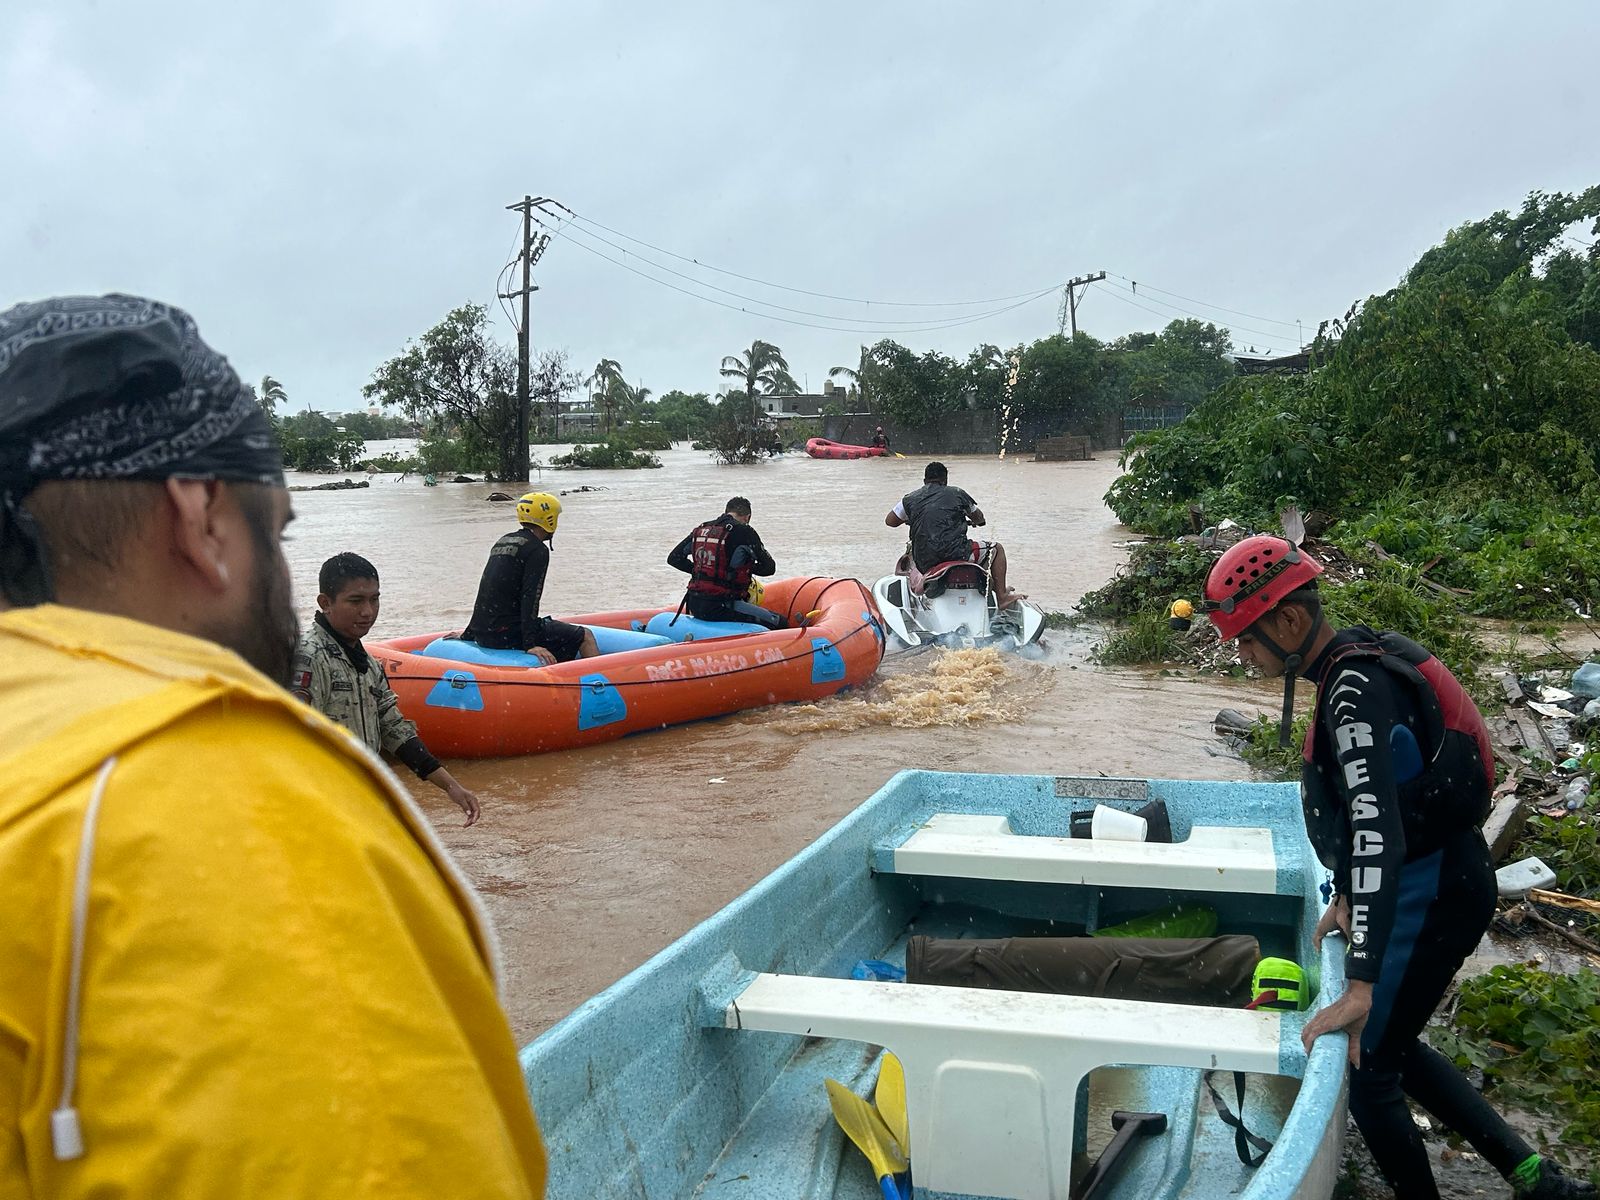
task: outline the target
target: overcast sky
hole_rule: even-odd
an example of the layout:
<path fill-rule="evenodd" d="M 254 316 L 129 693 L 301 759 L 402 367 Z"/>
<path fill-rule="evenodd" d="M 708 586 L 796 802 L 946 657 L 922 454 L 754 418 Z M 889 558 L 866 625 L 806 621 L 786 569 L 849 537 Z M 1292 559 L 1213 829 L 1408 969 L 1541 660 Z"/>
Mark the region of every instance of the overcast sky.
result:
<path fill-rule="evenodd" d="M 1057 293 L 965 325 L 913 332 L 1005 307 L 885 308 L 775 290 L 652 252 L 601 227 L 755 279 L 858 300 L 943 302 L 1025 295 L 1093 270 L 1113 273 L 1084 296 L 1079 326 L 1105 339 L 1193 314 L 1233 324 L 1237 345 L 1291 350 L 1303 329 L 1388 286 L 1451 226 L 1519 203 L 1530 189 L 1573 190 L 1600 182 L 1599 4 L 1279 4 L 707 3 L 639 4 L 378 0 L 205 4 L 5 0 L 0 39 L 0 305 L 62 292 L 128 290 L 181 304 L 246 378 L 279 377 L 296 406 L 351 410 L 373 368 L 462 302 L 494 302 L 496 273 L 510 254 L 520 218 L 504 209 L 527 193 L 554 197 L 594 224 L 568 224 L 536 268 L 534 345 L 565 348 L 579 368 L 610 356 L 651 389 L 717 390 L 719 359 L 761 337 L 782 346 L 797 378 L 819 391 L 827 370 L 882 336 L 962 356 L 981 341 L 1007 345 L 1055 332 Z M 665 288 L 596 256 L 624 257 L 595 236 L 767 306 L 765 316 L 723 308 Z M 739 308 L 753 305 L 629 258 L 630 266 Z"/>

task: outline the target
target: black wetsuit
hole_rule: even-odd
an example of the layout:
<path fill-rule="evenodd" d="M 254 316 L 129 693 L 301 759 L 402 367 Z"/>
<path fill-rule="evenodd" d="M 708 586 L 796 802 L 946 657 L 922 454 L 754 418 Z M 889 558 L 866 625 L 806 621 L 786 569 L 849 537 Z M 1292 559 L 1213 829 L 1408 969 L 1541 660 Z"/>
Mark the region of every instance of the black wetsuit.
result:
<path fill-rule="evenodd" d="M 581 627 L 540 616 L 540 604 L 550 558 L 550 549 L 531 527 L 523 526 L 499 539 L 492 548 L 481 579 L 471 621 L 461 637 L 488 648 L 525 650 L 537 646 L 548 650 L 560 661 L 569 661 L 577 657 L 585 631 Z"/>
<path fill-rule="evenodd" d="M 1419 1037 L 1463 960 L 1476 948 L 1494 912 L 1496 888 L 1490 857 L 1476 824 L 1487 807 L 1490 778 L 1481 759 L 1488 746 L 1477 710 L 1446 669 L 1413 642 L 1360 627 L 1342 630 L 1304 673 L 1318 684 L 1317 716 L 1308 737 L 1305 771 L 1307 831 L 1334 876 L 1333 890 L 1351 902 L 1351 936 L 1347 976 L 1373 983 L 1372 1005 L 1361 1039 L 1361 1066 L 1352 1073 L 1350 1109 L 1380 1169 L 1401 1198 L 1437 1197 L 1428 1157 L 1406 1103 L 1407 1095 L 1468 1140 L 1505 1176 L 1532 1152 L 1451 1063 Z"/>

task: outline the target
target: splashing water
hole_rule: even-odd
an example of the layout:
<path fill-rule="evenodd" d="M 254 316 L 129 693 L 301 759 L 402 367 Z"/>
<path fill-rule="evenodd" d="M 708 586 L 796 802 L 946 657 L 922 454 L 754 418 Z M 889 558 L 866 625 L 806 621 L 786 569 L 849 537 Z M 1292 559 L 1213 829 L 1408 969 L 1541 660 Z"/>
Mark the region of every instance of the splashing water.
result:
<path fill-rule="evenodd" d="M 881 677 L 863 690 L 781 710 L 772 728 L 794 735 L 882 726 L 906 729 L 942 726 L 950 727 L 1022 720 L 1034 700 L 1047 684 L 1053 668 L 1011 658 L 992 648 L 935 651 L 927 668 Z"/>
<path fill-rule="evenodd" d="M 1008 442 L 1016 435 L 1019 419 L 1012 415 L 1011 400 L 1014 388 L 1019 374 L 1021 357 L 1019 352 L 1013 352 L 1010 358 L 1000 416 L 1000 440 L 999 459 L 1003 462 L 1006 456 Z"/>

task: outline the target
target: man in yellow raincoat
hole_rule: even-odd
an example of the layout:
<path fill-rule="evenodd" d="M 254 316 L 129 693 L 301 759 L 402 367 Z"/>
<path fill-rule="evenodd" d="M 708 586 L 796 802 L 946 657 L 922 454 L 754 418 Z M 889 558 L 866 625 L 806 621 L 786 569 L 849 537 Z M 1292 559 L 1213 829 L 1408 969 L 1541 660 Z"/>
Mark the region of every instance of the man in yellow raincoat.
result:
<path fill-rule="evenodd" d="M 496 989 L 495 945 L 475 899 L 403 789 L 370 750 L 282 690 L 296 629 L 279 537 L 290 511 L 271 431 L 259 407 L 182 311 L 130 296 L 57 299 L 0 312 L 0 811 L 0 1197 L 540 1197 L 545 1157 Z"/>

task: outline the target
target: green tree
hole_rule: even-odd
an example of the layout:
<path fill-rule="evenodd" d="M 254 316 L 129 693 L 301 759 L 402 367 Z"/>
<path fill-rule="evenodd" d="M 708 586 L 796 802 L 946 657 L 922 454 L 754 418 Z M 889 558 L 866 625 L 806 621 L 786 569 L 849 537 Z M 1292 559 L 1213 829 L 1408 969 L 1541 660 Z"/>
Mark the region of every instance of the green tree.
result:
<path fill-rule="evenodd" d="M 363 388 L 363 396 L 386 406 L 394 405 L 412 421 L 431 423 L 436 433 L 462 440 L 467 460 L 475 467 L 497 469 L 500 477 L 510 479 L 515 469 L 515 412 L 516 362 L 510 350 L 492 339 L 486 305 L 466 304 L 454 310 L 399 355 L 382 364 Z"/>
<path fill-rule="evenodd" d="M 991 344 L 983 344 L 969 354 L 964 366 L 965 386 L 977 408 L 985 410 L 998 410 L 1008 405 L 1011 377 L 1014 367 L 1020 364 L 1025 347 L 1019 346 L 1008 353 Z"/>
<path fill-rule="evenodd" d="M 758 339 L 743 354 L 724 356 L 719 372 L 723 377 L 736 381 L 728 394 L 743 395 L 746 415 L 742 420 L 753 428 L 759 421 L 756 398 L 761 395 L 794 395 L 800 390 L 779 347 Z"/>
<path fill-rule="evenodd" d="M 861 344 L 857 367 L 836 366 L 829 369 L 828 374 L 829 379 L 843 378 L 847 380 L 850 397 L 865 403 L 867 412 L 870 416 L 874 411 L 874 398 L 871 380 L 872 374 L 872 365 L 869 347 Z"/>
<path fill-rule="evenodd" d="M 929 351 L 919 356 L 897 342 L 886 339 L 874 345 L 869 352 L 869 368 L 878 403 L 878 411 L 904 426 L 913 427 L 927 423 L 942 414 L 963 407 L 966 393 L 966 377 L 963 368 L 950 357 L 936 351 Z"/>
<path fill-rule="evenodd" d="M 1081 330 L 1076 336 L 1058 335 L 1044 338 L 1027 347 L 1021 357 L 1011 398 L 1012 413 L 1029 417 L 1050 417 L 1059 423 L 1062 432 L 1091 433 L 1120 400 L 1111 384 L 1108 359 L 1100 342 Z"/>
<path fill-rule="evenodd" d="M 463 469 L 493 470 L 501 480 L 512 479 L 517 469 L 516 356 L 491 336 L 487 307 L 472 303 L 453 310 L 442 321 L 381 366 L 363 388 L 363 397 L 396 407 L 417 425 L 426 425 L 430 443 L 443 439 L 456 443 Z M 530 397 L 539 415 L 576 387 L 577 376 L 567 368 L 564 352 L 544 351 L 530 374 Z"/>
<path fill-rule="evenodd" d="M 417 427 L 407 419 L 396 415 L 357 411 L 330 415 L 347 431 L 369 441 L 417 436 Z"/>
<path fill-rule="evenodd" d="M 1555 245 L 1562 232 L 1600 206 L 1600 190 L 1579 197 L 1533 195 L 1517 215 L 1502 212 L 1451 231 L 1440 245 L 1425 252 L 1398 287 L 1367 300 L 1317 335 L 1309 374 L 1292 377 L 1243 376 L 1214 391 L 1179 426 L 1137 438 L 1129 445 L 1129 470 L 1107 497 L 1121 519 L 1140 528 L 1171 533 L 1183 528 L 1187 506 L 1267 527 L 1285 499 L 1353 521 L 1369 513 L 1385 514 L 1389 542 L 1431 546 L 1441 574 L 1481 585 L 1492 569 L 1532 600 L 1557 595 L 1549 582 L 1594 578 L 1580 549 L 1588 544 L 1561 515 L 1585 521 L 1600 502 L 1600 353 L 1572 333 L 1573 305 L 1590 283 Z M 1204 357 L 1223 345 L 1200 329 L 1174 330 L 1170 350 Z M 1569 550 L 1532 563 L 1565 529 Z"/>
<path fill-rule="evenodd" d="M 275 416 L 278 406 L 287 404 L 287 394 L 281 383 L 268 374 L 262 378 L 259 385 L 255 390 L 258 403 L 265 409 L 269 417 Z"/>
<path fill-rule="evenodd" d="M 333 469 L 352 470 L 359 461 L 364 441 L 359 435 L 339 427 L 329 415 L 308 408 L 302 412 L 287 415 L 277 420 L 276 429 L 286 465 L 296 470 L 317 471 Z"/>
<path fill-rule="evenodd" d="M 716 419 L 717 409 L 705 392 L 689 394 L 674 389 L 649 404 L 648 417 L 656 421 L 673 436 L 693 441 L 703 436 Z"/>
<path fill-rule="evenodd" d="M 1116 378 L 1115 387 L 1122 395 L 1124 403 L 1139 405 L 1179 405 L 1190 409 L 1236 374 L 1229 356 L 1233 348 L 1230 332 L 1206 321 L 1186 319 L 1172 321 L 1159 335 L 1139 334 L 1120 339 L 1108 348 Z"/>

